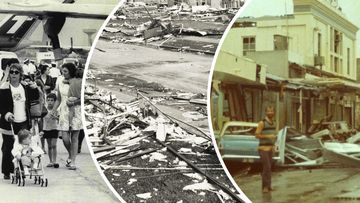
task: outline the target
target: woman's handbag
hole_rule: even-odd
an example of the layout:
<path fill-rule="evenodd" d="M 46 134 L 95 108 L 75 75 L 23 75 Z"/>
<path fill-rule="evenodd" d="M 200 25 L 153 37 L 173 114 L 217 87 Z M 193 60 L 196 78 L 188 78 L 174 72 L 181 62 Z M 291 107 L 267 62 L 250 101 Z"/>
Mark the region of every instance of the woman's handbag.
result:
<path fill-rule="evenodd" d="M 46 116 L 48 112 L 46 107 L 45 106 L 45 98 L 43 92 L 39 90 L 39 99 L 35 100 L 30 102 L 30 117 L 33 118 L 42 118 Z"/>
<path fill-rule="evenodd" d="M 30 117 L 33 118 L 43 118 L 48 112 L 44 104 L 38 100 L 37 100 L 30 102 Z"/>

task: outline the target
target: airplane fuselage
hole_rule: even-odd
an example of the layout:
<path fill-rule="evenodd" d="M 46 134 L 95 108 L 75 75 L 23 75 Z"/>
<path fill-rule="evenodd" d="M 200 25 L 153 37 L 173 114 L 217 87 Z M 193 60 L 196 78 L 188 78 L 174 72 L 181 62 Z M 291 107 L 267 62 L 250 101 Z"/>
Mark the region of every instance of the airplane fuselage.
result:
<path fill-rule="evenodd" d="M 16 48 L 19 44 L 21 40 L 25 37 L 27 33 L 35 23 L 36 19 L 31 17 L 25 16 L 8 15 L 1 21 L 0 22 L 0 49 L 3 50 L 10 50 Z"/>

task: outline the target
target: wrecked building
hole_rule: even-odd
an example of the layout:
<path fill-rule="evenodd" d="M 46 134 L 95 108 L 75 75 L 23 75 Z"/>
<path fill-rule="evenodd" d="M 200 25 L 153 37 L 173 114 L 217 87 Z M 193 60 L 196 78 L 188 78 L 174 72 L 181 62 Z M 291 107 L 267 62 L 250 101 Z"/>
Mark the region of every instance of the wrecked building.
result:
<path fill-rule="evenodd" d="M 334 121 L 345 121 L 353 128 L 360 128 L 360 117 L 356 116 L 360 105 L 359 94 L 360 86 L 357 82 L 356 42 L 356 34 L 358 27 L 348 20 L 338 7 L 334 7 L 326 1 L 320 1 L 316 0 L 308 1 L 293 0 L 294 10 L 293 15 L 277 16 L 267 16 L 256 18 L 240 18 L 236 20 L 223 43 L 222 50 L 235 56 L 252 59 L 257 65 L 253 72 L 258 75 L 262 68 L 266 66 L 266 85 L 254 83 L 240 84 L 223 82 L 225 94 L 224 106 L 232 111 L 236 118 L 224 114 L 231 120 L 240 120 L 254 122 L 261 120 L 264 107 L 268 104 L 272 104 L 276 107 L 279 126 L 289 126 L 306 134 L 312 125 L 326 119 Z"/>
<path fill-rule="evenodd" d="M 243 6 L 245 2 L 245 0 L 222 0 L 221 2 L 221 6 L 224 8 L 239 8 Z"/>

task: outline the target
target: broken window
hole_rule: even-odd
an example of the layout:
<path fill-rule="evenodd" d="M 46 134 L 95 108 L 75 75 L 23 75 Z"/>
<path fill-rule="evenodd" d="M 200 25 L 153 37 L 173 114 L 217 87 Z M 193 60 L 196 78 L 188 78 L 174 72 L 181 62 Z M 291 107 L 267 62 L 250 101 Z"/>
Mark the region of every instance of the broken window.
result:
<path fill-rule="evenodd" d="M 246 56 L 246 53 L 249 52 L 254 52 L 255 50 L 255 37 L 253 36 L 251 37 L 243 37 L 243 56 Z"/>
<path fill-rule="evenodd" d="M 338 57 L 334 57 L 334 70 L 337 74 L 339 71 L 339 58 Z"/>
<path fill-rule="evenodd" d="M 335 35 L 334 47 L 334 51 L 335 53 L 339 53 L 340 51 L 341 36 L 339 32 L 335 30 L 334 37 Z"/>
<path fill-rule="evenodd" d="M 234 22 L 234 25 L 233 23 L 232 28 L 245 27 L 256 27 L 257 23 L 256 22 L 246 21 L 244 22 Z"/>
<path fill-rule="evenodd" d="M 333 52 L 338 54 L 342 54 L 342 33 L 335 29 L 331 28 L 331 38 L 332 50 Z"/>
<path fill-rule="evenodd" d="M 280 35 L 274 35 L 274 50 L 287 50 L 288 48 L 288 37 Z"/>
<path fill-rule="evenodd" d="M 330 30 L 330 48 L 331 52 L 330 57 L 331 61 L 331 69 L 335 72 L 340 74 L 345 72 L 343 69 L 343 59 L 342 55 L 343 49 L 342 45 L 343 35 L 341 32 L 331 27 Z"/>

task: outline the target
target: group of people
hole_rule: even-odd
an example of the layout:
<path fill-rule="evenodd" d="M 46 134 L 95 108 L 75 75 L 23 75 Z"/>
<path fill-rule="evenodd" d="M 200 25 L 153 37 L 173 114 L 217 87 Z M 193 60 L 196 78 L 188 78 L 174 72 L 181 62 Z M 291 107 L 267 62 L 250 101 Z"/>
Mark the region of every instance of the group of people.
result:
<path fill-rule="evenodd" d="M 76 158 L 77 154 L 81 149 L 81 145 L 84 134 L 82 127 L 80 102 L 83 71 L 81 64 L 68 63 L 62 64 L 59 69 L 55 63 L 51 64 L 40 64 L 37 66 L 26 58 L 23 65 L 10 60 L 7 65 L 0 83 L 0 130 L 3 139 L 2 148 L 2 172 L 4 175 L 4 179 L 10 179 L 10 175 L 14 170 L 13 159 L 22 160 L 24 165 L 27 165 L 26 157 L 30 157 L 29 149 L 31 145 L 28 138 L 32 136 L 36 133 L 42 138 L 42 147 L 44 151 L 45 139 L 47 142 L 48 147 L 47 151 L 50 161 L 46 166 L 56 168 L 60 167 L 57 161 L 57 139 L 61 138 L 68 153 L 68 157 L 66 161 L 66 166 L 71 170 L 76 170 Z M 18 135 L 18 140 L 15 141 L 14 135 Z M 39 129 L 37 133 L 35 129 Z"/>

